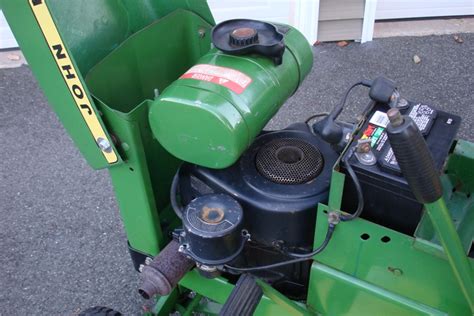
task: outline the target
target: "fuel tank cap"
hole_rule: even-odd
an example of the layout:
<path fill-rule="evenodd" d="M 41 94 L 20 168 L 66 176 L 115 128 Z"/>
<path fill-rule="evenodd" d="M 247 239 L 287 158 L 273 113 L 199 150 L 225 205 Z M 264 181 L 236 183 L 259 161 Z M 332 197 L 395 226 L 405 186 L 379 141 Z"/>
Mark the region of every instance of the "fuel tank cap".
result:
<path fill-rule="evenodd" d="M 235 55 L 257 54 L 271 58 L 277 66 L 282 63 L 282 57 L 285 50 L 284 35 L 275 25 L 261 21 L 246 19 L 234 19 L 221 22 L 214 27 L 212 31 L 212 42 L 216 48 L 225 53 Z"/>
<path fill-rule="evenodd" d="M 240 27 L 235 29 L 229 34 L 230 39 L 230 43 L 231 45 L 240 47 L 257 43 L 258 41 L 258 33 L 256 29 L 249 27 Z"/>

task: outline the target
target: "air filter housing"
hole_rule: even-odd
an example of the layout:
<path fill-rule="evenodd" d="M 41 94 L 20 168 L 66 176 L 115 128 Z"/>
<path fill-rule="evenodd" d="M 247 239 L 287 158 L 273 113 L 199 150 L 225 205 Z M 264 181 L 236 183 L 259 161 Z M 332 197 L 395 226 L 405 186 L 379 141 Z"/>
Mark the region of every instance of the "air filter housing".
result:
<path fill-rule="evenodd" d="M 180 241 L 182 252 L 190 257 L 197 262 L 203 264 L 212 266 L 226 263 L 232 261 L 241 251 L 246 240 L 245 232 L 243 229 L 243 211 L 239 203 L 227 194 L 209 194 L 198 197 L 190 202 L 186 207 L 183 213 L 183 232 L 180 236 Z"/>
<path fill-rule="evenodd" d="M 309 182 L 318 176 L 322 170 L 324 164 L 324 160 L 321 153 L 317 147 L 304 140 L 296 138 L 276 138 L 261 147 L 256 155 L 256 167 L 260 174 L 267 179 L 273 182 L 281 184 L 301 184 Z"/>

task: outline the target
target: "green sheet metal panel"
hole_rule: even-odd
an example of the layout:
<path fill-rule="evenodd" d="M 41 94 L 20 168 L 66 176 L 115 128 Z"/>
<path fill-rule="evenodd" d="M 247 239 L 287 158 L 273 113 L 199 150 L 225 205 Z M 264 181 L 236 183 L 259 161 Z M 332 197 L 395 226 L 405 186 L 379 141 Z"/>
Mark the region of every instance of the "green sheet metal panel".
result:
<path fill-rule="evenodd" d="M 93 168 L 103 168 L 121 161 L 113 145 L 113 138 L 107 131 L 108 125 L 92 103 L 89 92 L 82 78 L 90 69 L 131 35 L 160 18 L 180 8 L 193 12 L 211 25 L 215 23 L 205 0 L 145 1 L 119 0 L 103 0 L 97 1 L 77 0 L 73 2 L 57 0 L 2 0 L 2 6 L 6 17 L 34 74 L 53 109 L 83 155 Z M 66 74 L 73 73 L 82 86 L 81 89 L 88 102 L 86 110 L 75 104 L 74 95 L 62 77 L 66 73 L 58 68 L 52 47 L 59 43 L 46 43 L 44 31 L 49 32 L 53 29 L 57 29 L 62 42 L 63 51 L 71 62 Z M 98 138 L 83 122 L 84 110 L 97 121 L 93 130 L 100 129 L 103 136 L 112 146 L 110 153 L 102 153 L 97 143 Z M 46 6 L 54 22 L 53 27 L 43 22 L 43 18 L 34 15 L 32 7 L 41 8 Z M 42 32 L 41 25 L 47 25 Z M 161 37 L 158 41 L 167 39 Z"/>
<path fill-rule="evenodd" d="M 112 141 L 108 134 L 88 92 L 73 56 L 64 43 L 64 39 L 57 35 L 59 31 L 52 22 L 45 2 L 40 0 L 22 1 L 4 0 L 2 3 L 5 16 L 33 72 L 53 109 L 74 141 L 76 145 L 92 167 L 97 168 L 103 168 L 120 161 L 113 147 L 109 154 L 104 154 L 97 145 L 95 136 L 84 120 L 89 118 L 96 129 L 111 145 Z M 79 94 L 83 103 L 77 103 Z"/>
<path fill-rule="evenodd" d="M 348 287 L 348 278 L 334 278 L 331 273 L 322 271 L 317 267 L 313 266 L 309 285 L 308 304 L 314 309 L 325 314 L 338 315 L 352 313 L 359 315 L 364 310 L 364 306 L 374 311 L 389 310 L 387 306 L 395 304 L 397 307 L 390 309 L 398 315 L 403 314 L 409 315 L 413 312 L 413 308 L 397 301 L 396 297 L 403 297 L 424 306 L 454 315 L 468 315 L 470 312 L 448 262 L 445 258 L 421 250 L 414 247 L 415 240 L 411 237 L 386 228 L 362 219 L 358 219 L 350 222 L 342 222 L 337 226 L 333 237 L 325 251 L 315 257 L 318 263 L 344 273 L 358 281 Z M 319 244 L 324 237 L 327 227 L 327 207 L 322 205 L 318 209 L 315 246 Z M 366 283 L 373 285 L 394 294 L 394 297 L 380 297 L 376 295 L 368 295 L 362 284 Z M 365 282 L 358 285 L 359 280 Z"/>

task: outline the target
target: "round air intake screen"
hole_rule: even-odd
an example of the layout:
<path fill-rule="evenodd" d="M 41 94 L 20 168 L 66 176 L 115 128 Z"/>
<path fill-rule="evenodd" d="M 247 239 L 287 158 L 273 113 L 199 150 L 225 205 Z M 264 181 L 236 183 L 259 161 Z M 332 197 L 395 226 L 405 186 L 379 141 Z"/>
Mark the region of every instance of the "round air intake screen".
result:
<path fill-rule="evenodd" d="M 261 147 L 256 156 L 256 167 L 260 174 L 270 181 L 281 184 L 300 184 L 308 182 L 312 180 L 318 176 L 322 170 L 324 161 L 320 151 L 315 147 L 309 143 L 301 139 L 293 138 L 279 138 L 271 141 Z"/>

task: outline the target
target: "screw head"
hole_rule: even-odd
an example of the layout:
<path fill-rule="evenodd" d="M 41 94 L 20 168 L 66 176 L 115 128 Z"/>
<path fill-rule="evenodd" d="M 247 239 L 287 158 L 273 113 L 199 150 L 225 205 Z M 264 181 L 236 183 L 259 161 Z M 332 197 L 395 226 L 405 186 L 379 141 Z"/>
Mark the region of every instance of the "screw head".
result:
<path fill-rule="evenodd" d="M 200 28 L 198 31 L 198 34 L 200 38 L 204 38 L 206 34 L 206 30 L 204 28 Z"/>
<path fill-rule="evenodd" d="M 112 148 L 111 144 L 107 139 L 100 137 L 98 138 L 97 138 L 96 142 L 100 149 L 105 152 L 108 153 L 112 152 Z"/>

